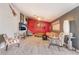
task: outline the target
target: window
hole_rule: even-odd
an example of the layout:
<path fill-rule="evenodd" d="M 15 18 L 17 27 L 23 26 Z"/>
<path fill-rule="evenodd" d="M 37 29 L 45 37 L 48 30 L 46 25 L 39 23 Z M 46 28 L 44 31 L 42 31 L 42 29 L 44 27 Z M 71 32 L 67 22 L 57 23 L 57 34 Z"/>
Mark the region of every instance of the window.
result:
<path fill-rule="evenodd" d="M 70 30 L 69 20 L 65 20 L 63 23 L 63 30 L 65 34 L 69 34 Z"/>

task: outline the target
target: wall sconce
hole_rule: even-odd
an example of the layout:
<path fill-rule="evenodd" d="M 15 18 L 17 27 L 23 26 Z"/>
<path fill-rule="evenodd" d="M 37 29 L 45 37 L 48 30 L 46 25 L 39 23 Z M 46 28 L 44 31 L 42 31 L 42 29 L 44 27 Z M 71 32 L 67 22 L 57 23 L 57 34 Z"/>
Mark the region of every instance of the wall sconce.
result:
<path fill-rule="evenodd" d="M 37 27 L 41 27 L 41 24 L 39 23 L 38 22 Z"/>

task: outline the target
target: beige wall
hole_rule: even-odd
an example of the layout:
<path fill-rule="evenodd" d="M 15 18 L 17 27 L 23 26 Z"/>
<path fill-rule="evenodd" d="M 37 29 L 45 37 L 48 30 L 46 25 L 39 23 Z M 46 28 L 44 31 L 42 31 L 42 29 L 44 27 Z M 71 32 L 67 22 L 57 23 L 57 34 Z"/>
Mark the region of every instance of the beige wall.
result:
<path fill-rule="evenodd" d="M 8 3 L 0 3 L 0 34 L 6 33 L 10 35 L 18 31 L 18 23 L 20 19 L 20 13 L 14 6 L 14 9 L 17 15 L 15 16 L 14 17 Z"/>
<path fill-rule="evenodd" d="M 79 49 L 79 5 L 78 7 L 69 12 L 65 14 L 56 20 L 60 20 L 60 24 L 61 32 L 63 31 L 63 24 L 64 20 L 70 20 L 70 32 L 72 32 L 76 38 L 77 39 L 72 40 L 73 42 L 73 46 L 78 49 Z"/>

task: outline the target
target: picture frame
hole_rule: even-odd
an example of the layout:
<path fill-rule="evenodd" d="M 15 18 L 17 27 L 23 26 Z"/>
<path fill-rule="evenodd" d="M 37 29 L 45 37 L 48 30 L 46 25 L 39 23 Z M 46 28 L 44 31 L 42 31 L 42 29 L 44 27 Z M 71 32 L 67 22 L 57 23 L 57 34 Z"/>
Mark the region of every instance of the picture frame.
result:
<path fill-rule="evenodd" d="M 57 22 L 56 20 L 53 24 L 52 22 L 52 31 L 57 32 L 61 31 L 60 30 L 60 23 L 58 19 Z"/>

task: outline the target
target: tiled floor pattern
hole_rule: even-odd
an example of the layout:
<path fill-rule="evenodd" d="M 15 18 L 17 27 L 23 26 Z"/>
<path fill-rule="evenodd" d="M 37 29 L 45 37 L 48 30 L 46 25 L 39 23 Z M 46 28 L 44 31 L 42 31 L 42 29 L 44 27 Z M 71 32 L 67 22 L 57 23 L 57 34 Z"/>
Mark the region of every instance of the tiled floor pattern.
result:
<path fill-rule="evenodd" d="M 45 41 L 43 40 L 39 37 L 40 38 L 31 36 L 30 37 L 26 37 L 26 39 L 22 39 L 21 42 L 20 47 L 17 47 L 17 45 L 9 46 L 8 51 L 5 51 L 5 49 L 0 49 L 0 55 L 78 55 L 79 53 L 78 53 L 74 51 L 69 50 L 63 47 L 60 47 L 59 50 L 57 46 L 50 46 L 52 47 L 48 48 L 48 41 Z"/>

